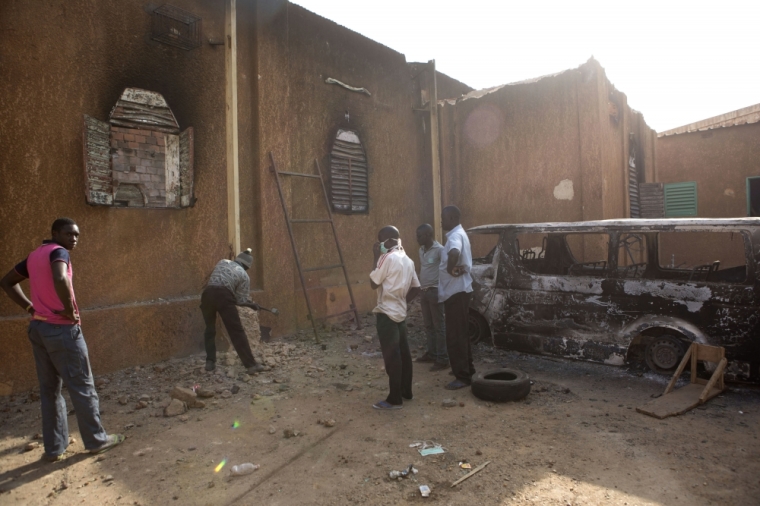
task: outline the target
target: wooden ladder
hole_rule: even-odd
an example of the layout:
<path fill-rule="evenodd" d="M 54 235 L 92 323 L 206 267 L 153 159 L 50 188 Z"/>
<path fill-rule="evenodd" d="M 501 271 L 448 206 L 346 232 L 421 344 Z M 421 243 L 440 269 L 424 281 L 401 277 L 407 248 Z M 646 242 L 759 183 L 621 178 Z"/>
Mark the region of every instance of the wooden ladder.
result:
<path fill-rule="evenodd" d="M 324 320 L 353 313 L 357 328 L 362 328 L 358 312 L 338 237 L 337 232 L 329 202 L 328 196 L 318 161 L 315 159 L 317 174 L 278 171 L 275 162 L 272 152 L 270 151 L 269 155 L 271 162 L 270 170 L 275 176 L 278 192 L 286 221 L 288 232 L 306 303 L 315 338 L 316 344 L 320 343 L 319 335 L 317 329 L 317 319 Z M 306 272 L 337 269 L 342 268 L 351 303 L 348 310 L 316 318 L 314 314 L 304 276 Z M 331 265 L 307 268 L 303 268 L 298 251 L 292 227 L 293 224 L 308 224 L 310 223 L 330 223 L 340 263 Z M 282 188 L 280 176 L 300 177 L 318 179 L 321 184 L 328 217 L 327 219 L 292 219 L 288 210 Z"/>

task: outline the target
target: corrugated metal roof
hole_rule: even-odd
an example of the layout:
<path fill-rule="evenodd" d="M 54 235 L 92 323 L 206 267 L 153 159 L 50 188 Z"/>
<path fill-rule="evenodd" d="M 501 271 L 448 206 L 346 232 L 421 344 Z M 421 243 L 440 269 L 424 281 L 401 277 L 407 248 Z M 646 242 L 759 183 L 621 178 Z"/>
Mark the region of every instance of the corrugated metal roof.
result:
<path fill-rule="evenodd" d="M 442 99 L 438 101 L 438 105 L 454 105 L 456 102 L 471 99 L 476 99 L 495 92 L 505 87 L 535 83 L 545 79 L 559 76 L 567 72 L 580 69 L 591 62 L 596 61 L 592 56 L 587 62 L 576 68 L 564 70 L 554 73 L 518 81 L 504 84 L 482 89 L 470 91 L 469 93 L 465 94 L 458 98 L 452 98 Z"/>
<path fill-rule="evenodd" d="M 665 219 L 618 219 L 572 222 L 519 223 L 513 224 L 494 224 L 477 226 L 467 230 L 468 233 L 481 234 L 498 233 L 503 230 L 512 229 L 523 231 L 586 231 L 590 228 L 597 229 L 645 229 L 658 230 L 664 228 L 673 228 L 680 229 L 697 228 L 704 229 L 718 226 L 730 228 L 760 227 L 760 218 L 669 218 Z"/>
<path fill-rule="evenodd" d="M 658 133 L 659 137 L 702 131 L 718 128 L 722 128 L 747 124 L 752 124 L 760 121 L 760 104 L 756 104 L 751 106 L 710 118 Z"/>

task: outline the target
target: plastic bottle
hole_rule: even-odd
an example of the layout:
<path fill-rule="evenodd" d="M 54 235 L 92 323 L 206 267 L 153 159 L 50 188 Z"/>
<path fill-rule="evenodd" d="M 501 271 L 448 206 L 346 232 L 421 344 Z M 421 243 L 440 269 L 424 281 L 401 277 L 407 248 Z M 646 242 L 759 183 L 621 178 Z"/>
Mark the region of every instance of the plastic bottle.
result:
<path fill-rule="evenodd" d="M 245 464 L 236 465 L 231 467 L 230 472 L 232 476 L 242 476 L 250 474 L 257 470 L 260 466 L 257 464 L 255 465 L 251 463 L 243 463 Z"/>

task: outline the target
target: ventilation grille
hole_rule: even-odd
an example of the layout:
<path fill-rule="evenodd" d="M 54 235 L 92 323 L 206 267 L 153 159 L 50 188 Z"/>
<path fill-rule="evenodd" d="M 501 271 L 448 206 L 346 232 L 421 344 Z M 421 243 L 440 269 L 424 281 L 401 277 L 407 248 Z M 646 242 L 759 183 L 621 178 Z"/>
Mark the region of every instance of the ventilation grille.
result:
<path fill-rule="evenodd" d="M 194 49 L 201 46 L 201 27 L 202 19 L 188 12 L 176 7 L 165 4 L 153 11 L 152 20 L 152 30 L 151 39 L 186 50 Z"/>
<path fill-rule="evenodd" d="M 367 159 L 361 143 L 355 132 L 339 130 L 333 145 L 330 157 L 330 181 L 332 206 L 334 211 L 342 213 L 368 213 L 368 168 Z"/>
<path fill-rule="evenodd" d="M 669 183 L 664 185 L 664 197 L 665 217 L 693 217 L 697 216 L 697 186 L 696 182 L 683 182 L 681 183 Z"/>

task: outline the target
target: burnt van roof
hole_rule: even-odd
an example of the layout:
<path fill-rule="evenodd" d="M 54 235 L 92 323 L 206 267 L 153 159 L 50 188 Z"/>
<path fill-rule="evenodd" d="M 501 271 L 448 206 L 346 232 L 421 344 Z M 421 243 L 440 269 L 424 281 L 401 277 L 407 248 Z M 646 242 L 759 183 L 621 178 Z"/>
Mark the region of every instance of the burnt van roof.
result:
<path fill-rule="evenodd" d="M 734 230 L 741 229 L 760 229 L 760 218 L 669 218 L 665 219 L 624 219 L 589 221 L 571 222 L 559 222 L 482 225 L 468 229 L 468 233 L 479 234 L 489 234 L 498 233 L 504 230 L 517 230 L 525 232 L 604 232 L 614 230 L 634 230 L 642 232 L 651 231 L 667 231 L 682 230 L 705 231 L 720 231 L 718 229 Z"/>

